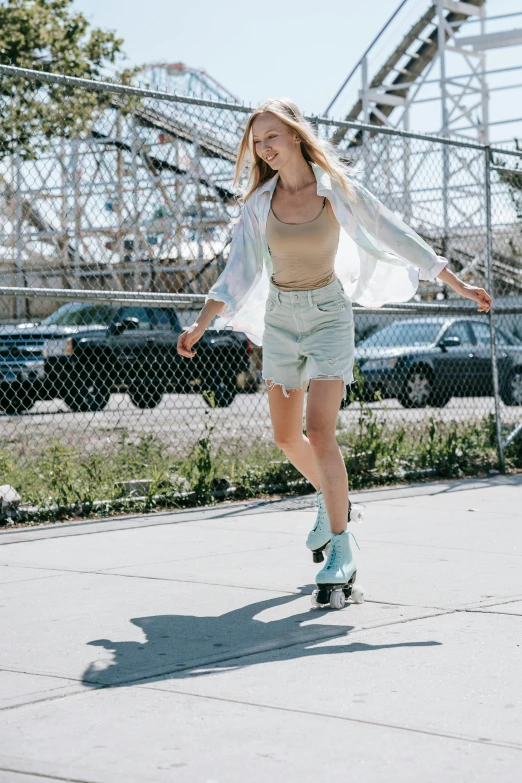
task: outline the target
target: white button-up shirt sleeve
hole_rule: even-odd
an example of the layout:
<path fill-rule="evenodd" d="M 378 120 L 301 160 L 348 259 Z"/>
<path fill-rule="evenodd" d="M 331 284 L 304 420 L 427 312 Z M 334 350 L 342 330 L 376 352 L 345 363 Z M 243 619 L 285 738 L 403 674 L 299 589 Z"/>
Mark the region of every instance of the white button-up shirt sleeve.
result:
<path fill-rule="evenodd" d="M 422 280 L 434 280 L 447 264 L 447 259 L 437 255 L 433 249 L 409 226 L 381 202 L 368 190 L 362 184 L 352 181 L 356 199 L 350 205 L 360 226 L 371 239 L 373 243 L 378 245 L 378 250 L 383 250 L 396 256 L 410 266 L 418 269 L 418 277 Z"/>
<path fill-rule="evenodd" d="M 259 279 L 262 269 L 262 260 L 258 256 L 259 241 L 256 235 L 259 231 L 256 219 L 251 210 L 248 201 L 243 207 L 240 217 L 236 222 L 233 229 L 228 258 L 225 268 L 208 293 L 205 300 L 212 299 L 224 302 L 227 306 L 221 317 L 225 318 L 234 315 L 242 306 Z"/>

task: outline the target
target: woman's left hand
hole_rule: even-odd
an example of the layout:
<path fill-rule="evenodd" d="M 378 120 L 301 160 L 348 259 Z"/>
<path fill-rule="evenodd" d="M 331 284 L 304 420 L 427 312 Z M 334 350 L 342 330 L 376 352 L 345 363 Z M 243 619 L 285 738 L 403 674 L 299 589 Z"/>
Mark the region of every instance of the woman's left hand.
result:
<path fill-rule="evenodd" d="M 460 292 L 463 296 L 477 302 L 478 304 L 478 312 L 483 312 L 488 313 L 492 305 L 492 298 L 484 289 L 464 284 L 463 288 Z"/>

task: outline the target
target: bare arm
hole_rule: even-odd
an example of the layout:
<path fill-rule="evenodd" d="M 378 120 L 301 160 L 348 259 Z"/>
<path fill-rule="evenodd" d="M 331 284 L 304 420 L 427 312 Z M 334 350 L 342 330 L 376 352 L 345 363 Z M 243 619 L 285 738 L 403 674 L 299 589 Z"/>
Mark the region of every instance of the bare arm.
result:
<path fill-rule="evenodd" d="M 492 298 L 484 289 L 469 285 L 463 281 L 446 267 L 438 274 L 438 279 L 450 286 L 454 291 L 460 295 L 475 301 L 478 303 L 478 312 L 489 312 L 492 305 Z"/>
<path fill-rule="evenodd" d="M 213 299 L 208 299 L 195 322 L 198 324 L 205 330 L 216 315 L 220 315 L 225 309 L 225 302 Z"/>
<path fill-rule="evenodd" d="M 184 331 L 178 338 L 177 350 L 179 354 L 187 358 L 192 358 L 197 352 L 191 347 L 199 340 L 214 317 L 220 314 L 224 311 L 226 306 L 224 302 L 212 299 L 208 299 L 195 322 Z"/>

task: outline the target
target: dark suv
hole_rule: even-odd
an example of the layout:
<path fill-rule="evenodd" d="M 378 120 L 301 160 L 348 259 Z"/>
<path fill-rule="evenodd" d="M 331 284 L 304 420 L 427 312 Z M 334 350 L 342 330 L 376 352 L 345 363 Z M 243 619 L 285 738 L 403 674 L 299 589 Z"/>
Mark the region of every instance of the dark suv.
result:
<path fill-rule="evenodd" d="M 127 391 L 134 405 L 140 408 L 153 408 L 160 402 L 165 392 L 211 391 L 217 407 L 230 406 L 238 390 L 238 374 L 249 370 L 252 346 L 245 334 L 229 331 L 207 330 L 196 346 L 196 356 L 188 361 L 177 353 L 177 340 L 182 329 L 176 312 L 171 308 L 100 305 L 80 303 L 70 303 L 63 306 L 38 325 L 28 324 L 0 327 L 0 409 L 9 412 L 19 412 L 29 409 L 37 399 L 62 398 L 72 411 L 99 411 L 106 407 L 112 391 Z M 209 395 L 203 395 L 209 404 Z"/>
<path fill-rule="evenodd" d="M 488 396 L 493 395 L 489 324 L 484 318 L 454 318 L 441 316 L 400 320 L 394 322 L 379 330 L 363 341 L 356 348 L 356 361 L 364 381 L 364 397 L 372 400 L 377 391 L 383 398 L 396 397 L 404 407 L 445 406 L 452 396 Z M 505 405 L 522 405 L 522 342 L 498 327 L 495 331 L 500 393 Z"/>

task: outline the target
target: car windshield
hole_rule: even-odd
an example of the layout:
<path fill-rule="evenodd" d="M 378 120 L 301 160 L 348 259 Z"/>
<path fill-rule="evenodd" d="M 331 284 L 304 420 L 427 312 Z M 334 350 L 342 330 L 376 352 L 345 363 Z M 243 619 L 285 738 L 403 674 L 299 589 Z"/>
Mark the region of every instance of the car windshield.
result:
<path fill-rule="evenodd" d="M 103 305 L 91 305 L 80 303 L 70 303 L 61 307 L 41 323 L 43 325 L 72 326 L 82 326 L 99 325 L 108 326 L 114 318 L 116 311 L 114 307 Z"/>
<path fill-rule="evenodd" d="M 359 347 L 380 347 L 411 346 L 430 345 L 434 343 L 441 327 L 441 323 L 417 322 L 396 322 L 379 330 L 361 343 Z"/>

